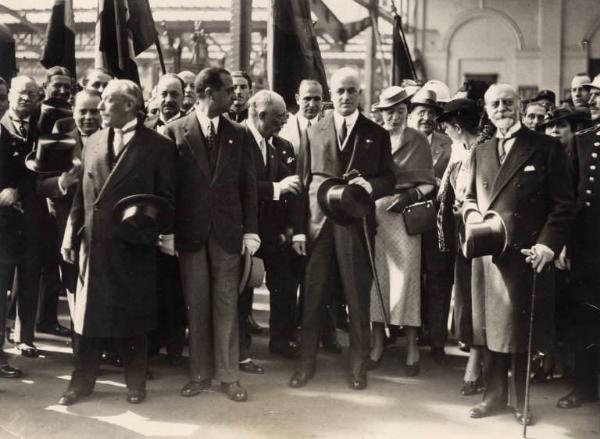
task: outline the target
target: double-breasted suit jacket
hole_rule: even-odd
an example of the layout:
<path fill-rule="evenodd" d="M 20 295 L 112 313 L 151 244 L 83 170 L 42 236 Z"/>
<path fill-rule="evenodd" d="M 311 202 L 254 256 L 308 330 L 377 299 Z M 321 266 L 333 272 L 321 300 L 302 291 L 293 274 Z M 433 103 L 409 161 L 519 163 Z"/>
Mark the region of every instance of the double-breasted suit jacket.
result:
<path fill-rule="evenodd" d="M 307 180 L 303 175 L 303 181 L 308 180 L 307 196 L 308 200 L 304 205 L 307 209 L 307 237 L 309 243 L 314 242 L 326 220 L 326 216 L 317 201 L 317 192 L 320 185 L 327 176 L 342 177 L 345 172 L 355 169 L 372 185 L 372 198 L 377 199 L 392 192 L 395 182 L 389 135 L 385 129 L 360 114 L 352 130 L 348 135 L 351 141 L 345 148 L 352 148 L 352 157 L 347 167 L 343 169 L 338 154 L 339 149 L 333 114 L 329 113 L 310 129 L 308 137 L 310 156 L 305 159 L 310 160 L 310 174 Z M 374 209 L 370 216 L 371 230 L 374 234 Z"/>
<path fill-rule="evenodd" d="M 487 344 L 490 350 L 503 353 L 527 353 L 528 330 L 533 279 L 533 270 L 519 250 L 528 248 L 537 243 L 547 245 L 557 256 L 566 242 L 573 214 L 573 193 L 571 176 L 564 149 L 557 140 L 522 127 L 515 135 L 515 141 L 501 166 L 498 157 L 498 141 L 495 137 L 480 145 L 473 151 L 470 178 L 463 207 L 464 219 L 472 209 L 484 213 L 494 210 L 503 218 L 507 233 L 507 246 L 502 254 L 493 258 L 493 263 L 473 264 L 473 296 L 474 344 Z M 536 343 L 541 350 L 552 343 L 553 333 L 554 298 L 553 269 L 548 268 L 537 277 L 536 327 L 534 334 Z M 484 295 L 483 300 L 477 299 L 476 295 Z"/>
<path fill-rule="evenodd" d="M 197 251 L 204 246 L 211 231 L 223 249 L 229 253 L 241 253 L 243 233 L 258 233 L 257 210 L 256 172 L 251 149 L 246 147 L 250 134 L 246 128 L 221 116 L 218 129 L 218 153 L 214 173 L 210 169 L 207 151 L 196 112 L 192 112 L 186 116 L 168 124 L 164 133 L 176 142 L 177 150 L 176 170 L 177 176 L 176 209 L 174 225 L 176 246 L 178 250 L 189 251 Z"/>
<path fill-rule="evenodd" d="M 107 128 L 97 132 L 88 139 L 83 156 L 83 175 L 74 198 L 63 242 L 63 248 L 79 249 L 79 280 L 75 299 L 74 328 L 78 334 L 91 337 L 128 337 L 142 334 L 152 329 L 156 323 L 156 246 L 138 245 L 125 242 L 114 217 L 114 208 L 117 202 L 127 196 L 138 194 L 152 194 L 163 197 L 174 205 L 174 146 L 170 140 L 138 123 L 133 137 L 123 148 L 111 170 L 109 148 L 112 148 L 112 129 Z M 172 233 L 168 225 L 162 233 Z"/>

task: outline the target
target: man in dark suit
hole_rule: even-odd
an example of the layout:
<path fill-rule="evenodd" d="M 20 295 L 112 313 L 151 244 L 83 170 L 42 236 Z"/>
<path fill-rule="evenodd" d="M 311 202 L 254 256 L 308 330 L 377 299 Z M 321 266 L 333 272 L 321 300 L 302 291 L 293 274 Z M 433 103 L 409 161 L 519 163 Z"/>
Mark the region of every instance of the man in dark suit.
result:
<path fill-rule="evenodd" d="M 477 287 L 473 290 L 484 297 L 473 299 L 474 344 L 487 346 L 484 352 L 483 380 L 486 387 L 482 402 L 471 409 L 470 416 L 476 418 L 487 416 L 496 411 L 506 408 L 508 402 L 508 373 L 511 369 L 511 384 L 516 396 L 511 403 L 518 423 L 531 423 L 532 419 L 523 415 L 531 297 L 533 285 L 533 273 L 537 272 L 534 339 L 534 350 L 547 351 L 552 346 L 554 326 L 554 274 L 550 263 L 565 244 L 573 214 L 573 193 L 571 177 L 564 149 L 557 140 L 523 127 L 519 120 L 519 97 L 514 88 L 507 84 L 493 84 L 485 94 L 485 107 L 489 118 L 498 130 L 495 137 L 474 149 L 470 185 L 467 190 L 463 212 L 466 223 L 479 223 L 487 212 L 494 211 L 500 215 L 506 227 L 507 245 L 502 254 L 494 257 L 486 256 L 480 259 L 481 269 L 474 267 L 473 282 Z"/>
<path fill-rule="evenodd" d="M 137 119 L 137 115 L 144 105 L 140 87 L 128 80 L 112 80 L 104 91 L 99 109 L 106 128 L 94 134 L 87 142 L 83 157 L 83 177 L 73 201 L 62 246 L 64 260 L 72 264 L 79 258 L 79 276 L 73 316 L 75 368 L 68 388 L 60 399 L 59 404 L 70 405 L 93 391 L 103 349 L 107 338 L 111 339 L 123 362 L 129 403 L 141 403 L 146 397 L 147 346 L 146 333 L 156 326 L 157 307 L 156 288 L 156 236 L 139 236 L 124 232 L 114 217 L 115 205 L 125 197 L 140 194 L 151 194 L 161 197 L 172 206 L 174 202 L 174 146 L 168 139 L 143 126 Z M 166 220 L 162 233 L 170 233 L 170 228 Z"/>
<path fill-rule="evenodd" d="M 35 316 L 41 267 L 42 237 L 41 230 L 43 205 L 35 192 L 36 176 L 25 167 L 25 157 L 32 150 L 34 133 L 30 126 L 35 124 L 32 114 L 38 101 L 39 89 L 34 80 L 26 76 L 18 76 L 12 80 L 12 87 L 9 93 L 9 108 L 0 121 L 0 311 L 0 378 L 19 378 L 21 371 L 9 366 L 7 357 L 2 348 L 5 340 L 7 291 L 12 289 L 15 267 L 19 272 L 17 285 L 18 305 L 17 313 L 21 318 L 20 344 L 18 347 L 24 356 L 34 356 L 37 352 L 33 343 Z"/>
<path fill-rule="evenodd" d="M 557 265 L 562 269 L 570 268 L 569 274 L 571 282 L 563 300 L 565 305 L 564 309 L 569 315 L 569 339 L 574 349 L 574 378 L 571 392 L 558 400 L 557 407 L 566 409 L 579 407 L 584 403 L 597 401 L 599 397 L 598 384 L 598 375 L 600 368 L 600 230 L 600 177 L 598 173 L 600 169 L 600 120 L 596 120 L 595 126 L 576 134 L 574 140 L 567 148 L 573 165 L 577 186 L 576 215 L 566 253 L 563 251 Z M 600 109 L 600 79 L 590 89 L 589 105 Z M 565 260 L 567 255 L 570 263 L 566 265 Z"/>
<path fill-rule="evenodd" d="M 288 384 L 293 388 L 303 387 L 314 374 L 321 324 L 322 308 L 327 302 L 327 294 L 340 285 L 348 305 L 350 320 L 350 350 L 351 371 L 349 384 L 352 389 L 359 390 L 367 387 L 366 362 L 370 348 L 370 290 L 373 282 L 362 226 L 359 222 L 347 227 L 338 226 L 326 217 L 317 200 L 317 190 L 324 178 L 323 174 L 340 177 L 352 170 L 358 171 L 360 175 L 350 179 L 349 184 L 361 185 L 375 200 L 392 191 L 395 180 L 393 173 L 390 140 L 387 131 L 360 114 L 358 108 L 361 92 L 357 72 L 350 68 L 342 68 L 335 72 L 330 81 L 334 111 L 324 117 L 309 132 L 310 156 L 310 174 L 301 176 L 302 181 L 308 181 L 303 212 L 294 216 L 299 222 L 296 230 L 306 230 L 309 257 L 306 269 L 305 286 L 306 290 L 302 312 L 300 356 L 296 369 Z M 306 253 L 305 243 L 296 235 L 294 245 L 298 254 Z M 306 169 L 306 166 L 298 164 L 298 169 Z M 371 212 L 371 221 L 375 212 Z"/>
<path fill-rule="evenodd" d="M 167 362 L 173 366 L 179 366 L 183 363 L 182 354 L 185 342 L 185 309 L 178 262 L 176 256 L 168 251 L 164 252 L 160 246 L 161 250 L 157 255 L 158 276 L 159 319 L 157 328 L 149 336 L 149 355 L 155 355 L 159 353 L 161 346 L 165 346 L 167 353 Z M 154 130 L 161 134 L 165 132 L 166 125 L 182 117 L 181 108 L 183 97 L 183 81 L 176 75 L 169 73 L 160 78 L 156 88 L 156 98 L 159 108 L 158 115 L 147 118 L 145 122 L 146 127 Z M 164 240 L 161 235 L 160 240 Z"/>
<path fill-rule="evenodd" d="M 22 205 L 22 217 L 16 218 L 14 206 L 5 210 L 12 226 L 7 228 L 12 235 L 10 243 L 20 235 L 21 244 L 14 243 L 14 254 L 10 261 L 11 266 L 5 266 L 5 272 L 2 276 L 2 291 L 10 290 L 15 263 L 18 267 L 17 298 L 17 314 L 18 324 L 15 331 L 14 338 L 17 348 L 23 356 L 36 357 L 38 353 L 34 343 L 34 333 L 44 238 L 42 234 L 44 218 L 47 214 L 43 201 L 35 192 L 36 176 L 25 168 L 25 156 L 32 151 L 37 137 L 37 121 L 35 112 L 39 96 L 39 87 L 31 77 L 20 76 L 13 79 L 9 97 L 10 107 L 0 121 L 8 147 L 16 160 L 17 156 L 21 160 L 15 165 L 21 176 L 17 187 L 5 188 L 8 199 L 5 206 Z"/>
<path fill-rule="evenodd" d="M 76 128 L 69 134 L 77 141 L 73 150 L 74 165 L 71 169 L 58 175 L 43 176 L 38 180 L 37 189 L 38 194 L 46 199 L 49 211 L 49 224 L 47 240 L 52 242 L 47 242 L 48 247 L 47 251 L 52 253 L 47 255 L 51 262 L 50 266 L 58 264 L 60 271 L 58 282 L 51 282 L 52 276 L 42 277 L 41 289 L 47 293 L 40 296 L 40 315 L 37 325 L 38 331 L 65 336 L 70 334 L 70 330 L 60 325 L 57 321 L 58 292 L 62 287 L 70 294 L 75 294 L 77 279 L 77 269 L 75 265 L 65 262 L 60 256 L 60 249 L 72 203 L 76 187 L 81 179 L 82 170 L 80 161 L 85 144 L 91 135 L 100 129 L 101 119 L 98 107 L 102 97 L 95 91 L 83 90 L 76 95 L 74 101 L 73 118 Z M 50 295 L 48 290 L 57 290 Z"/>
<path fill-rule="evenodd" d="M 234 89 L 234 99 L 226 115 L 233 121 L 240 123 L 248 118 L 248 103 L 249 99 L 252 95 L 252 81 L 249 75 L 244 70 L 230 72 L 231 73 Z"/>
<path fill-rule="evenodd" d="M 454 260 L 452 252 L 440 252 L 438 243 L 437 230 L 431 230 L 422 234 L 422 319 L 424 323 L 421 338 L 421 342 L 430 344 L 432 359 L 439 364 L 446 364 L 446 359 L 444 348 L 447 336 L 447 324 L 452 291 Z M 410 113 L 408 117 L 408 125 L 420 131 L 426 136 L 429 143 L 434 169 L 434 173 L 438 188 L 449 161 L 451 153 L 451 139 L 446 135 L 436 131 L 435 119 L 441 112 L 442 107 L 437 101 L 437 96 L 433 90 L 421 89 L 411 98 Z"/>
<path fill-rule="evenodd" d="M 213 377 L 220 382 L 222 390 L 234 401 L 246 401 L 247 393 L 238 380 L 239 371 L 238 294 L 240 278 L 241 252 L 245 249 L 253 255 L 260 245 L 257 222 L 256 172 L 251 149 L 248 145 L 250 135 L 247 129 L 222 116 L 233 100 L 233 85 L 230 73 L 224 69 L 211 67 L 202 70 L 197 76 L 195 85 L 198 98 L 196 111 L 168 125 L 164 133 L 176 142 L 178 153 L 176 168 L 178 179 L 175 220 L 175 247 L 178 253 L 183 289 L 188 315 L 190 354 L 190 380 L 182 389 L 182 396 L 193 396 L 209 388 Z"/>
<path fill-rule="evenodd" d="M 294 342 L 296 323 L 296 293 L 297 287 L 291 265 L 293 254 L 286 229 L 290 227 L 288 205 L 289 197 L 300 193 L 301 185 L 299 178 L 295 173 L 295 157 L 292 145 L 285 140 L 275 135 L 282 127 L 286 119 L 286 107 L 283 98 L 275 92 L 262 90 L 251 98 L 248 106 L 249 116 L 245 123 L 252 135 L 250 144 L 253 152 L 256 169 L 257 186 L 259 207 L 258 212 L 259 235 L 261 240 L 261 247 L 257 254 L 264 260 L 266 271 L 266 283 L 270 296 L 269 351 L 292 359 L 298 351 Z M 240 369 L 249 372 L 259 372 L 263 369 L 253 364 L 247 353 L 249 335 L 246 333 L 245 316 L 252 304 L 251 300 L 252 294 L 247 288 L 240 297 L 240 308 L 247 307 L 240 311 L 240 343 Z"/>

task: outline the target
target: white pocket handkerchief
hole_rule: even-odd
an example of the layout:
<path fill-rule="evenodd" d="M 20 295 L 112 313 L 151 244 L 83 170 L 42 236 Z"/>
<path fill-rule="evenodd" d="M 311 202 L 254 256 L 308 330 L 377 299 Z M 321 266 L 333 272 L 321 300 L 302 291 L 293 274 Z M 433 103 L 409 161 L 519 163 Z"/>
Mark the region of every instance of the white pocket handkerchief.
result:
<path fill-rule="evenodd" d="M 529 165 L 524 168 L 524 172 L 531 172 L 535 171 L 535 166 L 531 165 Z"/>

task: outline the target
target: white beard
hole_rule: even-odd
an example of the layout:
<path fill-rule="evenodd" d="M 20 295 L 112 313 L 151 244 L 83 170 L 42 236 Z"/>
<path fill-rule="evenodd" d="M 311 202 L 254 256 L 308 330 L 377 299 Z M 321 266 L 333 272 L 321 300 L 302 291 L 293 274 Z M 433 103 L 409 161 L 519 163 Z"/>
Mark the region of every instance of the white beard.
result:
<path fill-rule="evenodd" d="M 508 117 L 503 117 L 505 118 L 497 119 L 493 120 L 494 125 L 499 129 L 502 130 L 507 130 L 515 124 L 515 119 Z"/>

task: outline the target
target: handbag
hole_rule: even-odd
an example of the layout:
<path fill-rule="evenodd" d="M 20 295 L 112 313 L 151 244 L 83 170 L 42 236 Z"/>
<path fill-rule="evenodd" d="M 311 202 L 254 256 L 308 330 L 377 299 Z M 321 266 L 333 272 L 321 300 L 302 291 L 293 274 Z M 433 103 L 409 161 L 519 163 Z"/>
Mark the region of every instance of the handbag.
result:
<path fill-rule="evenodd" d="M 406 228 L 407 233 L 410 235 L 417 235 L 435 229 L 437 220 L 433 200 L 428 200 L 420 202 L 405 207 L 402 213 Z"/>

